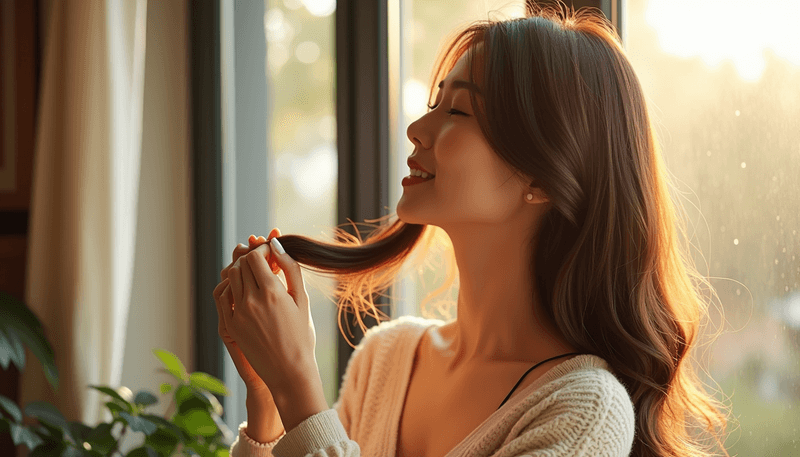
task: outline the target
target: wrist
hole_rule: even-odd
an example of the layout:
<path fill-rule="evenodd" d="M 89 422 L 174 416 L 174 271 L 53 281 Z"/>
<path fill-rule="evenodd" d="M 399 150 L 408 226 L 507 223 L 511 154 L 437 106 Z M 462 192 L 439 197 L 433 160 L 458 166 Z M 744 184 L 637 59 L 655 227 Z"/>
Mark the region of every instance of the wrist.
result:
<path fill-rule="evenodd" d="M 265 403 L 274 403 L 274 398 L 271 391 L 267 388 L 263 388 L 255 389 L 248 388 L 246 391 L 246 403 L 262 404 Z"/>
<path fill-rule="evenodd" d="M 268 390 L 264 391 L 258 391 L 248 392 L 246 399 L 247 419 L 247 426 L 245 431 L 248 436 L 255 441 L 261 443 L 265 443 L 273 441 L 282 435 L 284 431 L 283 423 L 280 415 L 272 397 Z"/>
<path fill-rule="evenodd" d="M 276 409 L 278 410 L 286 431 L 289 432 L 305 419 L 328 409 L 329 407 L 322 388 L 321 381 L 316 382 L 311 381 L 295 384 L 291 390 L 287 389 L 276 392 L 274 400 Z"/>

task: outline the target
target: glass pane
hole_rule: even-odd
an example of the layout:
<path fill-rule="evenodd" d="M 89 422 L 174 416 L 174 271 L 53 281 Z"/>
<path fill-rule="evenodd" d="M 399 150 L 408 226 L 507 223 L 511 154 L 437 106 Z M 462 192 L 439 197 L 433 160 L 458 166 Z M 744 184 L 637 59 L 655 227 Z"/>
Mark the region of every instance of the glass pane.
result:
<path fill-rule="evenodd" d="M 403 192 L 401 180 L 410 173 L 406 161 L 414 150 L 414 145 L 408 138 L 406 133 L 409 124 L 415 121 L 427 111 L 429 85 L 435 59 L 446 38 L 456 27 L 475 20 L 492 17 L 511 18 L 524 16 L 524 2 L 510 2 L 506 0 L 463 0 L 455 8 L 452 2 L 444 0 L 389 0 L 389 38 L 390 128 L 390 208 L 393 213 Z M 444 246 L 438 246 L 423 260 L 439 266 L 416 272 L 404 272 L 391 293 L 396 298 L 394 316 L 411 315 L 448 320 L 456 316 L 455 302 L 457 297 L 457 289 L 453 286 L 438 293 L 431 293 L 443 285 L 445 265 L 449 265 L 449 258 L 438 254 Z M 429 302 L 421 310 L 420 303 L 424 301 Z M 406 264 L 414 263 L 413 259 Z"/>
<path fill-rule="evenodd" d="M 670 172 L 675 176 L 690 223 L 694 259 L 701 273 L 708 276 L 717 293 L 709 332 L 716 331 L 722 324 L 717 307 L 722 306 L 726 320 L 723 333 L 708 349 L 708 371 L 733 406 L 726 447 L 731 455 L 800 455 L 800 296 L 797 283 L 800 276 L 800 189 L 796 180 L 800 173 L 800 44 L 800 32 L 791 20 L 800 14 L 800 5 L 794 0 L 770 0 L 768 9 L 721 1 L 635 0 L 628 2 L 627 51 L 653 108 L 660 143 Z"/>
<path fill-rule="evenodd" d="M 264 22 L 267 44 L 269 103 L 268 132 L 271 169 L 271 206 L 276 208 L 275 225 L 284 234 L 294 234 L 328 240 L 336 223 L 337 167 L 334 78 L 335 74 L 335 0 L 266 0 Z M 336 287 L 331 280 L 304 270 L 304 274 L 317 336 L 316 356 L 328 404 L 332 405 L 336 398 L 337 375 L 336 370 L 337 338 L 336 305 L 324 296 L 318 287 Z"/>

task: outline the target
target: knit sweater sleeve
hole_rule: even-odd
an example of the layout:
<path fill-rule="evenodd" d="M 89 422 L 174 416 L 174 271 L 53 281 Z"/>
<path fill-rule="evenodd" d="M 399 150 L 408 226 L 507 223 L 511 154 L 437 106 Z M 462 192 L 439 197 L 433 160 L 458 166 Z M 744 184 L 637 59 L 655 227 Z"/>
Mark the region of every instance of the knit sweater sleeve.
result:
<path fill-rule="evenodd" d="M 362 395 L 365 389 L 366 373 L 369 369 L 370 355 L 376 348 L 372 344 L 367 349 L 367 344 L 377 332 L 376 326 L 367 331 L 349 359 L 343 378 L 339 397 L 332 408 L 309 417 L 287 433 L 285 432 L 275 440 L 268 443 L 260 443 L 253 440 L 246 434 L 246 420 L 240 425 L 238 436 L 230 448 L 230 457 L 360 457 L 360 448 L 357 442 L 349 438 L 348 433 L 351 429 L 354 420 L 360 414 L 362 403 Z"/>
<path fill-rule="evenodd" d="M 528 413 L 523 415 L 511 431 L 509 440 L 498 453 L 497 457 L 525 456 L 530 457 L 581 457 L 585 456 L 626 457 L 630 454 L 634 440 L 635 420 L 633 406 L 625 388 L 613 374 L 604 370 L 580 370 L 559 378 L 548 386 L 543 397 Z"/>

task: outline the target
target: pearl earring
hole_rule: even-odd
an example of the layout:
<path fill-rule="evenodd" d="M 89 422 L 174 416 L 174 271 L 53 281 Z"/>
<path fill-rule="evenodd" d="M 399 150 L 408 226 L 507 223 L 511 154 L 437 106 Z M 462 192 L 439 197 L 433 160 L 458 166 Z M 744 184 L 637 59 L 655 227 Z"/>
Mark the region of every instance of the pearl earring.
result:
<path fill-rule="evenodd" d="M 533 197 L 532 193 L 528 193 L 526 197 L 528 201 L 533 199 Z"/>

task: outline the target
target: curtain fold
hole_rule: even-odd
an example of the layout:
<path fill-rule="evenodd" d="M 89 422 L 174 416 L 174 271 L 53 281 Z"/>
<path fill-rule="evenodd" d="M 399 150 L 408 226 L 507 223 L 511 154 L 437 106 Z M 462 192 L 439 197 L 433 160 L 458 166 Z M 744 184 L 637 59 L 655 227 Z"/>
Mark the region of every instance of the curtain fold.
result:
<path fill-rule="evenodd" d="M 112 0 L 85 2 L 52 1 L 44 10 L 47 14 L 35 146 L 25 300 L 41 320 L 53 347 L 61 381 L 57 395 L 49 386 L 36 359 L 28 358 L 29 367 L 21 374 L 20 405 L 40 399 L 51 402 L 69 419 L 93 425 L 103 420 L 104 396 L 86 386 L 96 384 L 118 386 L 121 377 L 134 266 L 141 157 L 147 14 L 147 0 Z"/>

